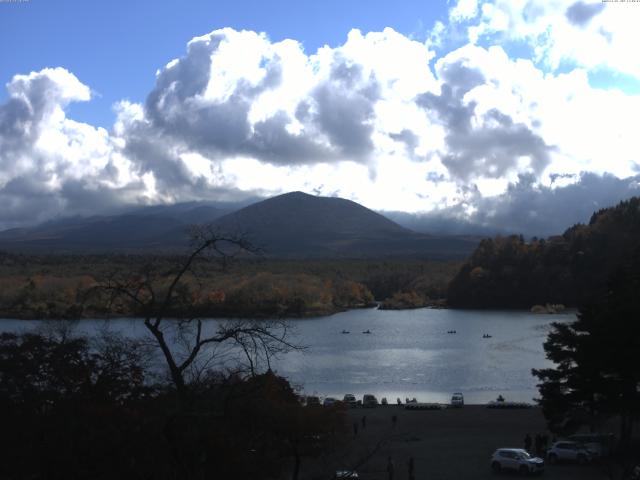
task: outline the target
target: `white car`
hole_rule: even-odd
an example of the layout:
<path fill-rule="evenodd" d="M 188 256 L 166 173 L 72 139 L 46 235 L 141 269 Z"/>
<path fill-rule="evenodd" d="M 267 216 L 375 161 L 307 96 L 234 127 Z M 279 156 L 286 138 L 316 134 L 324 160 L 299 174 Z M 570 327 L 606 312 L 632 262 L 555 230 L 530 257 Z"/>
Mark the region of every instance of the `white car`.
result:
<path fill-rule="evenodd" d="M 570 441 L 559 441 L 554 443 L 551 448 L 547 450 L 547 458 L 550 463 L 554 464 L 562 461 L 573 462 L 584 464 L 593 460 L 593 453 L 587 449 L 585 445 L 581 443 Z"/>
<path fill-rule="evenodd" d="M 343 470 L 341 471 L 336 471 L 334 479 L 338 480 L 345 479 L 355 479 L 359 478 L 359 477 L 356 471 L 348 470 Z"/>
<path fill-rule="evenodd" d="M 598 458 L 609 456 L 611 453 L 614 438 L 612 434 L 596 434 L 588 433 L 586 434 L 575 434 L 568 437 L 568 440 L 582 444 L 592 453 L 593 457 Z"/>
<path fill-rule="evenodd" d="M 464 406 L 464 398 L 462 393 L 458 392 L 454 393 L 451 398 L 451 406 L 454 407 L 459 407 L 457 408 Z"/>
<path fill-rule="evenodd" d="M 491 457 L 491 467 L 493 471 L 497 473 L 506 470 L 513 470 L 525 475 L 530 474 L 541 474 L 544 470 L 544 460 L 540 458 L 531 456 L 526 450 L 515 448 L 498 448 Z"/>

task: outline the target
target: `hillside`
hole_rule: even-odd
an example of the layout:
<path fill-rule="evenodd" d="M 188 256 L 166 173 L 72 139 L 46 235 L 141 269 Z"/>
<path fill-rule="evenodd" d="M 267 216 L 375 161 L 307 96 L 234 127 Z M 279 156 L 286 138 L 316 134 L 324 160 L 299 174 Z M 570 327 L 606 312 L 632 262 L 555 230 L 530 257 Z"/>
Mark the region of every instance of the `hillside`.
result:
<path fill-rule="evenodd" d="M 452 281 L 447 294 L 448 302 L 451 306 L 470 308 L 529 308 L 533 305 L 550 303 L 575 306 L 602 290 L 610 273 L 634 255 L 640 247 L 640 198 L 635 197 L 611 208 L 603 209 L 593 214 L 588 225 L 578 224 L 566 230 L 562 235 L 525 242 L 521 236 L 498 237 L 483 240 Z"/>
<path fill-rule="evenodd" d="M 462 237 L 441 237 L 417 233 L 400 226 L 383 216 L 352 201 L 331 197 L 318 197 L 299 192 L 292 192 L 254 204 L 216 220 L 215 225 L 224 231 L 245 233 L 252 242 L 263 247 L 267 255 L 293 257 L 333 258 L 337 257 L 412 256 L 435 258 L 460 258 L 471 252 L 477 243 L 477 239 Z"/>
<path fill-rule="evenodd" d="M 138 252 L 147 250 L 160 251 L 168 251 L 183 248 L 188 240 L 186 226 L 195 223 L 208 223 L 228 213 L 233 206 L 224 207 L 193 202 L 167 206 L 140 207 L 120 214 L 85 217 L 72 217 L 49 221 L 34 227 L 11 229 L 0 232 L 0 250 L 43 253 Z"/>
<path fill-rule="evenodd" d="M 354 202 L 339 198 L 317 197 L 299 192 L 292 192 L 255 203 L 242 208 L 225 207 L 194 203 L 140 208 L 119 215 L 69 218 L 49 222 L 32 228 L 8 230 L 0 233 L 0 250 L 43 253 L 115 253 L 176 252 L 184 249 L 188 244 L 187 226 L 196 223 L 211 223 L 220 231 L 233 234 L 244 233 L 255 245 L 263 247 L 266 256 L 297 258 L 307 257 L 320 258 L 386 257 L 392 256 L 442 258 L 465 258 L 477 244 L 477 238 L 437 236 L 416 233 L 400 226 L 385 217 Z"/>

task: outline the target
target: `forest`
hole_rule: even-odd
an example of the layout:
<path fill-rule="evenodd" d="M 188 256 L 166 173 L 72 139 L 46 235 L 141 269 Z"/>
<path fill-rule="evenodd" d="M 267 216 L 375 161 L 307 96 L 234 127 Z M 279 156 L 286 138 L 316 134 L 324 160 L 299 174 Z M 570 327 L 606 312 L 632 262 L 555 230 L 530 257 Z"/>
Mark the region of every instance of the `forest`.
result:
<path fill-rule="evenodd" d="M 446 295 L 449 306 L 464 308 L 530 308 L 535 305 L 558 304 L 575 307 L 582 304 L 593 296 L 601 296 L 606 286 L 606 280 L 615 269 L 629 261 L 640 241 L 640 198 L 635 197 L 610 208 L 599 210 L 593 214 L 588 224 L 576 224 L 562 234 L 544 239 L 533 238 L 527 242 L 522 236 L 508 236 L 484 239 L 472 255 L 463 265 L 450 284 Z"/>
<path fill-rule="evenodd" d="M 179 293 L 198 316 L 221 317 L 277 318 L 325 315 L 348 309 L 372 306 L 377 300 L 389 308 L 412 308 L 442 302 L 448 283 L 460 266 L 460 262 L 401 259 L 286 260 L 244 257 L 225 264 L 197 261 L 197 272 L 191 272 L 183 279 Z M 138 316 L 135 305 L 122 299 L 114 304 L 97 287 L 115 278 L 132 280 L 149 276 L 160 290 L 182 258 L 176 255 L 32 255 L 0 253 L 0 316 L 7 318 L 100 318 L 110 316 Z M 173 312 L 177 317 L 182 312 Z"/>

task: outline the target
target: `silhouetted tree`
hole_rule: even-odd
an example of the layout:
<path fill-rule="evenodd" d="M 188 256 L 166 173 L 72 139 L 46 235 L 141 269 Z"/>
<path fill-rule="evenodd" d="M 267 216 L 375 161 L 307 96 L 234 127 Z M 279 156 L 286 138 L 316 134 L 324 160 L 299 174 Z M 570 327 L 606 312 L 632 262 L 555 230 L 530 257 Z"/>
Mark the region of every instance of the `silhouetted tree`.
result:
<path fill-rule="evenodd" d="M 244 254 L 259 253 L 243 236 L 237 236 L 222 234 L 209 226 L 192 227 L 192 247 L 187 256 L 177 261 L 172 270 L 159 272 L 152 263 L 147 265 L 139 275 L 124 277 L 114 276 L 96 289 L 109 292 L 111 305 L 123 300 L 133 303 L 137 313 L 144 317 L 144 325 L 152 335 L 164 356 L 171 378 L 180 397 L 184 399 L 188 389 L 188 374 L 198 370 L 197 357 L 207 346 L 234 343 L 245 356 L 249 373 L 254 374 L 259 363 L 263 362 L 269 369 L 271 357 L 290 349 L 300 348 L 287 341 L 287 322 L 272 320 L 230 320 L 218 322 L 214 330 L 207 329 L 201 318 L 199 291 L 203 288 L 199 281 L 201 270 L 214 261 L 225 270 L 234 257 Z M 177 341 L 173 342 L 166 334 L 172 327 Z"/>
<path fill-rule="evenodd" d="M 86 338 L 71 336 L 1 333 L 0 338 L 0 422 L 3 432 L 3 460 L 0 464 L 0 478 L 124 478 L 123 470 L 131 467 L 133 458 L 141 459 L 141 447 L 145 445 L 140 433 L 142 425 L 137 407 L 140 403 L 152 401 L 157 391 L 145 382 L 144 365 L 139 346 L 135 341 L 111 336 L 100 340 L 100 344 L 94 345 Z"/>
<path fill-rule="evenodd" d="M 533 370 L 533 374 L 541 380 L 539 387 L 541 395 L 540 403 L 551 428 L 556 431 L 573 428 L 585 424 L 595 428 L 600 419 L 612 416 L 620 417 L 620 451 L 624 454 L 628 453 L 631 443 L 634 420 L 640 412 L 640 311 L 640 256 L 636 254 L 631 264 L 615 272 L 610 278 L 608 291 L 603 298 L 596 299 L 580 309 L 577 320 L 567 324 L 555 323 L 544 346 L 548 358 L 557 364 L 556 368 Z"/>

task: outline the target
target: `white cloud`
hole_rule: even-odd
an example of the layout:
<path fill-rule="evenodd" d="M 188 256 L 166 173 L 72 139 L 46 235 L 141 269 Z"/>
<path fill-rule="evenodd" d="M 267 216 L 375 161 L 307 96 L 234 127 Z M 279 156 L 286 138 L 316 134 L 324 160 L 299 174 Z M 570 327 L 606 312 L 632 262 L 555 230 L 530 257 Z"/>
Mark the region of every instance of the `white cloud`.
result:
<path fill-rule="evenodd" d="M 454 22 L 471 19 L 477 16 L 478 12 L 478 4 L 477 0 L 458 0 L 456 5 L 450 9 L 449 18 Z"/>
<path fill-rule="evenodd" d="M 527 42 L 535 52 L 535 59 L 555 70 L 565 61 L 589 69 L 605 67 L 640 78 L 640 65 L 630 46 L 640 44 L 640 31 L 637 27 L 640 16 L 640 8 L 631 3 L 604 3 L 599 0 L 578 1 L 556 0 L 496 0 L 482 4 L 480 21 L 469 26 L 469 38 L 474 42 L 487 36 L 498 35 L 498 41 L 514 40 Z"/>
<path fill-rule="evenodd" d="M 118 118 L 110 131 L 69 119 L 64 109 L 72 102 L 90 100 L 91 90 L 65 69 L 48 69 L 14 77 L 7 86 L 9 98 L 0 108 L 0 199 L 6 207 L 0 218 L 0 226 L 16 225 L 61 214 L 88 213 L 127 203 L 145 203 L 240 197 L 297 190 L 348 197 L 375 209 L 417 211 L 449 209 L 459 215 L 476 215 L 485 198 L 500 199 L 523 178 L 537 189 L 578 181 L 582 172 L 611 173 L 621 178 L 636 173 L 640 164 L 635 127 L 639 122 L 640 97 L 613 90 L 594 89 L 589 83 L 588 69 L 602 64 L 628 74 L 637 68 L 621 40 L 637 38 L 612 7 L 601 8 L 582 2 L 486 2 L 460 1 L 451 8 L 450 21 L 469 27 L 469 35 L 479 39 L 436 58 L 430 46 L 446 39 L 447 27 L 440 23 L 427 43 L 420 43 L 390 29 L 368 33 L 352 30 L 343 45 L 307 53 L 295 39 L 273 42 L 265 34 L 226 28 L 190 40 L 184 57 L 172 60 L 157 72 L 156 84 L 143 105 L 123 101 L 114 106 Z M 510 39 L 539 44 L 536 59 L 511 59 L 502 44 Z M 563 74 L 547 68 L 568 59 L 580 66 Z M 579 46 L 588 46 L 592 56 L 585 54 Z"/>

